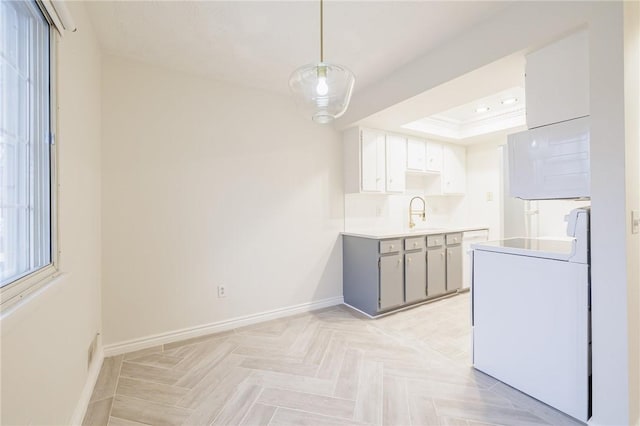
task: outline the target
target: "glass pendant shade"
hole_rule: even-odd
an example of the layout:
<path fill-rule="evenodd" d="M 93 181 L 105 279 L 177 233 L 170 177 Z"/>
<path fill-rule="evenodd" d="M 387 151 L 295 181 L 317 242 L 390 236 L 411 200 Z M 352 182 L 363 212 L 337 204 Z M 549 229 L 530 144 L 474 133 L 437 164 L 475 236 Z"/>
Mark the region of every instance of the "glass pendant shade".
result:
<path fill-rule="evenodd" d="M 350 101 L 355 81 L 354 74 L 345 67 L 325 62 L 321 62 L 303 66 L 294 71 L 289 80 L 289 86 L 298 106 L 316 122 L 322 124 L 328 123 L 344 114 Z"/>

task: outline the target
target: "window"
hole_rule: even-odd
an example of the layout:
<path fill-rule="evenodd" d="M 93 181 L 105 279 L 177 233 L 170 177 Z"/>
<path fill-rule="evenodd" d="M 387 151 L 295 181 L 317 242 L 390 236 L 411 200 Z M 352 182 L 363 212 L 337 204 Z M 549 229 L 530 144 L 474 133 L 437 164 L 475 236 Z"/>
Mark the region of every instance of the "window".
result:
<path fill-rule="evenodd" d="M 0 284 L 3 304 L 8 298 L 7 294 L 14 297 L 25 289 L 15 290 L 34 273 L 52 265 L 52 159 L 50 105 L 50 26 L 35 1 L 11 1 L 1 0 L 0 5 L 0 242 Z"/>

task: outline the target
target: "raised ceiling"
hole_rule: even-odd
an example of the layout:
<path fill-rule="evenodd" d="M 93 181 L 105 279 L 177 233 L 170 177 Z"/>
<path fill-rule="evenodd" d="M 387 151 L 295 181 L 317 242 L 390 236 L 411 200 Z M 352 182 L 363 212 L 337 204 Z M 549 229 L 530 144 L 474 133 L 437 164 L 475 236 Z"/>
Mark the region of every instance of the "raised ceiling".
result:
<path fill-rule="evenodd" d="M 491 136 L 503 136 L 524 125 L 524 71 L 525 63 L 524 52 L 519 52 L 487 65 L 376 113 L 358 122 L 359 125 L 423 137 L 428 137 L 465 145 L 482 142 Z M 458 122 L 461 126 L 448 133 L 441 131 L 406 127 L 407 123 L 424 121 L 425 117 L 441 119 L 450 123 Z M 504 106 L 500 111 L 506 114 L 480 114 L 479 120 L 474 120 L 475 107 L 483 103 L 490 103 L 495 110 L 500 99 L 510 96 L 519 97 L 517 104 Z M 464 126 L 470 133 L 465 133 Z"/>
<path fill-rule="evenodd" d="M 243 85 L 286 93 L 288 77 L 297 66 L 319 60 L 319 1 L 290 1 L 286 2 L 264 1 L 125 1 L 88 1 L 89 14 L 103 49 L 109 53 L 157 65 Z M 348 66 L 357 76 L 355 93 L 390 74 L 399 67 L 417 58 L 432 48 L 506 7 L 508 2 L 422 1 L 327 1 L 325 5 L 325 60 Z"/>
<path fill-rule="evenodd" d="M 434 136 L 459 141 L 495 132 L 526 125 L 525 102 L 525 92 L 523 87 L 517 86 L 493 94 L 427 117 L 404 124 L 402 128 L 412 130 Z"/>

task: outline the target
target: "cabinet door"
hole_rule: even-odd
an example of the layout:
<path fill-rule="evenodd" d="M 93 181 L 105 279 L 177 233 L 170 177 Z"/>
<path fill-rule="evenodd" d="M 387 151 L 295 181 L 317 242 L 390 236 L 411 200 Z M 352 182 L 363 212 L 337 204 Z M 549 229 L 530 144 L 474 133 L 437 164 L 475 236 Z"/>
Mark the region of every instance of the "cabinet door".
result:
<path fill-rule="evenodd" d="M 404 192 L 405 188 L 405 178 L 407 155 L 406 138 L 395 135 L 386 135 L 386 192 Z"/>
<path fill-rule="evenodd" d="M 407 138 L 407 169 L 414 171 L 425 171 L 426 161 L 426 144 L 424 140 L 417 139 L 413 138 Z"/>
<path fill-rule="evenodd" d="M 405 254 L 405 298 L 407 303 L 418 301 L 426 298 L 426 265 L 425 254 L 421 249 L 420 251 L 408 253 Z"/>
<path fill-rule="evenodd" d="M 361 130 L 361 190 L 364 192 L 384 192 L 385 188 L 385 136 L 383 133 L 366 130 Z"/>
<path fill-rule="evenodd" d="M 445 281 L 446 279 L 446 271 L 445 248 L 439 248 L 437 249 L 429 249 L 427 252 L 427 294 L 429 297 L 445 293 L 446 289 Z"/>
<path fill-rule="evenodd" d="M 447 254 L 446 271 L 446 275 L 447 291 L 455 290 L 462 288 L 462 272 L 463 268 L 462 261 L 462 248 L 459 244 L 458 246 L 448 247 L 446 249 Z"/>
<path fill-rule="evenodd" d="M 380 257 L 379 296 L 379 309 L 382 310 L 400 305 L 404 303 L 404 290 L 403 263 L 401 255 L 393 255 L 391 256 L 384 256 Z"/>
<path fill-rule="evenodd" d="M 539 50 L 526 55 L 526 72 L 525 79 L 526 101 L 526 120 L 528 129 L 589 115 L 590 106 L 589 93 L 589 45 L 587 31 L 583 30 Z"/>
<path fill-rule="evenodd" d="M 440 172 L 442 171 L 443 155 L 443 146 L 437 142 L 427 141 L 426 144 L 426 156 L 425 171 Z"/>
<path fill-rule="evenodd" d="M 443 166 L 442 177 L 443 193 L 448 194 L 464 194 L 466 191 L 466 152 L 465 147 L 453 145 L 445 145 L 443 148 Z"/>

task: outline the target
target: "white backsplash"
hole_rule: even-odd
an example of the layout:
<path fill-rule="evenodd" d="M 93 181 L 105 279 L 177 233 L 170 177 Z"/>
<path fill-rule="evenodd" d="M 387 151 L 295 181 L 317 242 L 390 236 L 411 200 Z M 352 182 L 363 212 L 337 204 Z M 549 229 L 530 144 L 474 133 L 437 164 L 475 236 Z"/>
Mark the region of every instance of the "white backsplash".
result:
<path fill-rule="evenodd" d="M 466 221 L 463 196 L 427 196 L 416 191 L 409 191 L 403 194 L 345 194 L 345 231 L 352 232 L 374 229 L 404 230 L 409 228 L 409 203 L 412 197 L 420 196 L 426 199 L 426 221 L 422 221 L 418 216 L 413 217 L 417 228 L 452 227 L 466 226 Z M 414 201 L 414 207 L 419 209 L 423 205 L 418 201 Z"/>

